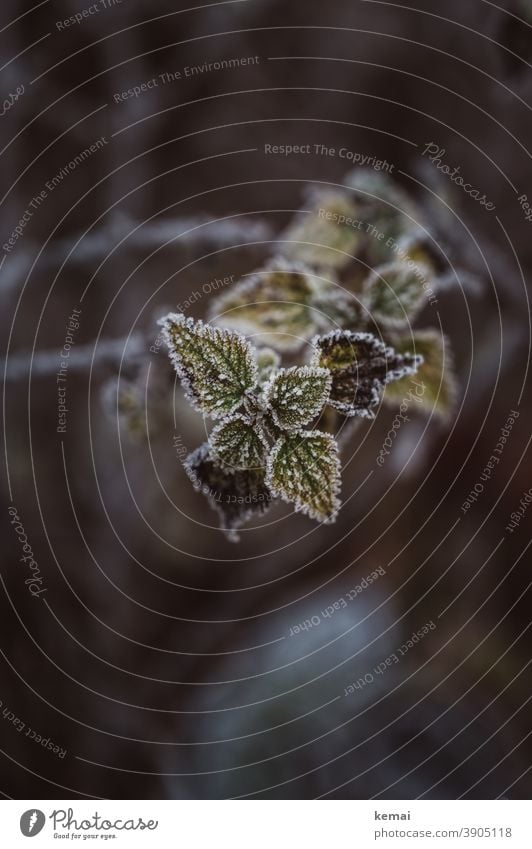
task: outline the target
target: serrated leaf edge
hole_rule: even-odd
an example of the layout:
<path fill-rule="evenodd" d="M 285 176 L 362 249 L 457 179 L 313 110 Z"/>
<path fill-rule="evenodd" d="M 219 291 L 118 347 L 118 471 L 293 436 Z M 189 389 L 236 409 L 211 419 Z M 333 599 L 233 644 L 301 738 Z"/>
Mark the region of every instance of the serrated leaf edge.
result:
<path fill-rule="evenodd" d="M 400 298 L 395 291 L 393 286 L 388 282 L 385 275 L 390 271 L 410 273 L 415 277 L 415 271 L 409 269 L 405 263 L 392 261 L 375 267 L 364 280 L 362 285 L 361 302 L 371 317 L 375 316 L 374 320 L 390 328 L 397 328 L 408 326 L 417 316 L 423 308 L 425 299 L 423 285 L 419 280 L 419 292 L 416 302 L 406 310 Z M 396 303 L 403 310 L 403 317 L 390 317 L 371 307 L 371 291 L 376 282 L 386 285 L 395 294 Z"/>
<path fill-rule="evenodd" d="M 169 356 L 179 378 L 187 399 L 195 410 L 213 419 L 217 419 L 235 412 L 243 402 L 245 397 L 244 391 L 241 399 L 233 404 L 228 410 L 207 412 L 203 409 L 201 400 L 196 397 L 187 369 L 185 368 L 172 340 L 170 326 L 172 324 L 184 325 L 190 330 L 196 330 L 200 338 L 219 336 L 225 339 L 235 336 L 242 344 L 248 353 L 254 384 L 258 382 L 258 369 L 255 359 L 253 346 L 242 334 L 237 331 L 211 326 L 200 319 L 196 320 L 192 317 L 187 317 L 182 313 L 169 313 L 156 322 L 162 327 L 161 335 L 169 351 Z"/>
<path fill-rule="evenodd" d="M 231 469 L 235 471 L 253 471 L 264 466 L 258 466 L 246 467 L 232 466 L 224 461 L 217 453 L 215 443 L 217 437 L 222 429 L 227 425 L 239 420 L 251 427 L 261 443 L 264 449 L 264 462 L 266 460 L 270 447 L 262 429 L 258 422 L 253 423 L 249 416 L 239 413 L 227 414 L 222 420 L 220 420 L 210 433 L 208 443 L 210 445 L 212 458 L 222 465 L 223 467 Z"/>
<path fill-rule="evenodd" d="M 202 492 L 207 498 L 210 509 L 214 511 L 218 516 L 220 524 L 220 528 L 230 542 L 236 543 L 240 541 L 238 530 L 257 512 L 251 507 L 241 513 L 238 520 L 238 524 L 233 526 L 229 525 L 226 521 L 226 517 L 222 509 L 217 505 L 216 500 L 212 492 L 206 484 L 202 484 L 198 479 L 192 467 L 192 462 L 198 458 L 202 460 L 206 459 L 210 454 L 210 446 L 208 442 L 205 442 L 189 454 L 183 464 L 183 467 L 196 492 Z M 271 499 L 263 504 L 262 516 L 270 510 L 276 497 L 270 488 Z"/>
<path fill-rule="evenodd" d="M 456 406 L 458 395 L 458 388 L 459 384 L 455 372 L 455 359 L 449 337 L 445 334 L 439 334 L 436 328 L 423 328 L 413 332 L 413 341 L 416 337 L 436 339 L 442 343 L 442 347 L 445 355 L 445 365 L 439 387 L 438 398 L 433 406 L 421 405 L 421 409 L 427 413 L 436 416 L 443 422 L 448 422 Z M 449 408 L 445 411 L 438 408 L 437 403 L 442 386 L 445 381 L 447 383 L 449 394 Z M 400 402 L 390 399 L 385 393 L 383 400 L 390 407 L 396 407 Z M 414 355 L 412 352 L 412 356 L 420 359 L 419 368 L 423 363 L 425 358 L 421 355 Z"/>
<path fill-rule="evenodd" d="M 413 355 L 413 365 L 405 365 L 400 368 L 388 369 L 383 380 L 373 377 L 373 384 L 371 388 L 372 400 L 368 408 L 357 408 L 330 398 L 327 403 L 347 417 L 357 417 L 371 419 L 375 419 L 375 414 L 371 408 L 378 406 L 381 400 L 382 394 L 386 385 L 394 381 L 416 373 L 423 360 L 422 355 Z M 318 366 L 321 355 L 319 343 L 323 341 L 336 343 L 347 339 L 351 343 L 364 341 L 369 342 L 375 341 L 379 348 L 379 353 L 387 360 L 395 356 L 405 356 L 386 344 L 372 333 L 361 331 L 352 331 L 340 329 L 336 329 L 324 335 L 316 335 L 310 342 L 313 351 L 310 362 L 311 366 Z M 349 373 L 357 367 L 338 369 L 336 374 Z M 332 372 L 333 377 L 336 372 Z"/>
<path fill-rule="evenodd" d="M 336 329 L 324 335 L 316 335 L 311 341 L 312 352 L 310 366 L 318 366 L 321 354 L 319 346 L 320 341 L 337 342 L 347 339 L 351 343 L 363 341 L 375 341 L 380 349 L 379 353 L 387 360 L 395 356 L 406 356 L 399 352 L 371 333 L 362 331 L 358 332 L 341 329 Z M 383 381 L 378 381 L 384 385 L 411 374 L 415 374 L 417 369 L 423 362 L 423 356 L 412 354 L 414 362 L 411 366 L 407 365 L 396 369 L 388 369 Z M 347 368 L 338 370 L 338 373 L 351 371 Z"/>
<path fill-rule="evenodd" d="M 286 503 L 295 505 L 295 511 L 303 514 L 324 524 L 333 524 L 336 520 L 342 503 L 338 497 L 341 490 L 341 467 L 337 443 L 333 435 L 317 430 L 309 431 L 288 432 L 287 437 L 299 436 L 302 440 L 318 436 L 324 437 L 330 445 L 335 447 L 335 474 L 332 483 L 332 493 L 333 509 L 330 515 L 325 516 L 302 501 L 298 497 L 294 500 L 275 488 L 272 480 L 274 463 L 281 448 L 287 436 L 280 437 L 273 446 L 267 460 L 265 482 L 273 496 L 279 498 Z"/>
<path fill-rule="evenodd" d="M 273 419 L 275 424 L 281 429 L 292 433 L 299 430 L 313 420 L 321 411 L 328 401 L 332 383 L 332 376 L 330 371 L 326 368 L 309 365 L 303 366 L 295 366 L 287 369 L 282 368 L 273 373 L 265 384 L 263 390 L 263 394 L 264 400 Z M 312 412 L 305 421 L 300 422 L 297 427 L 292 430 L 286 427 L 279 419 L 276 408 L 272 405 L 271 396 L 279 379 L 289 374 L 293 374 L 297 371 L 303 379 L 310 377 L 318 377 L 323 376 L 326 380 L 326 384 L 323 391 L 323 400 L 317 401 L 312 409 Z"/>
<path fill-rule="evenodd" d="M 309 291 L 311 291 L 313 273 L 309 266 L 301 262 L 289 260 L 283 257 L 276 257 L 247 276 L 240 279 L 228 290 L 215 298 L 207 314 L 208 320 L 219 322 L 224 321 L 223 306 L 233 298 L 235 293 L 244 296 L 252 290 L 257 283 L 261 283 L 266 275 L 273 275 L 278 273 L 287 274 L 292 274 L 305 277 L 309 285 Z M 279 303 L 300 304 L 296 301 L 288 301 L 278 300 L 271 303 Z M 231 309 L 229 313 L 242 308 L 238 306 Z M 246 324 L 246 319 L 241 319 L 242 326 Z M 265 303 L 261 301 L 252 303 Z"/>

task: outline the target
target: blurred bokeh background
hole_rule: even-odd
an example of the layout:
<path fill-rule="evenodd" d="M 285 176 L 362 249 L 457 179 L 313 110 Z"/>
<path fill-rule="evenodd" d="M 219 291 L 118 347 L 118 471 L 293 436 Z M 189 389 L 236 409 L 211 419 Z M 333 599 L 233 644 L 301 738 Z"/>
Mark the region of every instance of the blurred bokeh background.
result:
<path fill-rule="evenodd" d="M 1 319 L 5 371 L 0 721 L 3 795 L 18 798 L 315 798 L 471 798 L 523 798 L 531 794 L 530 510 L 511 533 L 506 528 L 532 482 L 528 449 L 530 415 L 528 278 L 532 260 L 532 224 L 520 196 L 532 196 L 532 10 L 527 0 L 455 2 L 352 0 L 247 0 L 204 5 L 132 0 L 95 5 L 59 0 L 34 4 L 3 0 L 0 31 L 2 114 Z M 165 383 L 166 353 L 157 347 L 157 318 L 215 279 L 249 273 L 272 254 L 274 242 L 303 202 L 308 184 L 340 185 L 353 163 L 334 155 L 269 155 L 264 145 L 323 145 L 389 161 L 399 185 L 418 203 L 431 236 L 439 244 L 456 279 L 439 293 L 437 314 L 420 315 L 420 324 L 440 324 L 453 348 L 458 400 L 450 419 L 413 415 L 384 467 L 375 472 L 375 457 L 391 425 L 389 410 L 358 430 L 344 455 L 343 507 L 336 525 L 322 527 L 280 505 L 230 544 L 217 527 L 216 517 L 186 478 L 176 445 L 191 450 L 204 440 L 204 424 Z M 127 440 L 102 405 L 102 387 L 118 373 L 127 379 L 141 363 L 149 373 L 151 439 Z M 60 356 L 74 309 L 79 320 L 68 369 L 66 433 L 57 433 Z M 429 143 L 496 207 L 489 212 L 422 155 Z M 481 477 L 512 411 L 519 413 L 482 495 L 465 514 L 460 508 Z M 9 507 L 16 510 L 39 569 L 42 593 L 33 598 Z M 345 689 L 383 663 L 430 621 L 436 626 L 382 674 L 345 696 Z M 385 574 L 328 618 L 320 614 L 378 568 Z M 186 314 L 203 317 L 211 292 L 191 303 Z M 320 625 L 290 637 L 291 628 L 319 614 Z M 72 169 L 68 164 L 100 138 L 104 141 Z M 213 63 L 252 57 L 254 61 L 216 70 Z M 156 412 L 162 394 L 169 416 L 161 423 Z M 20 237 L 8 239 L 29 209 Z"/>

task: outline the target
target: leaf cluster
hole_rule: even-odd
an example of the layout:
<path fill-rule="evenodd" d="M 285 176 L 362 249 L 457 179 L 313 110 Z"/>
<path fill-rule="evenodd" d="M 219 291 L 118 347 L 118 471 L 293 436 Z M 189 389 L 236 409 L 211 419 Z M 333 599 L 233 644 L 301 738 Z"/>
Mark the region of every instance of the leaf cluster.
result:
<path fill-rule="evenodd" d="M 320 522 L 333 522 L 340 508 L 340 441 L 352 432 L 354 424 L 373 418 L 381 401 L 398 406 L 416 389 L 416 407 L 446 418 L 453 408 L 456 393 L 449 342 L 437 329 L 417 326 L 434 303 L 446 271 L 441 252 L 422 225 L 423 216 L 415 201 L 386 175 L 357 168 L 346 177 L 344 186 L 311 189 L 305 204 L 276 242 L 276 257 L 211 300 L 206 323 L 172 312 L 159 322 L 170 356 L 190 405 L 211 422 L 207 441 L 188 457 L 185 467 L 194 486 L 205 494 L 232 539 L 244 521 L 262 516 L 276 499 L 281 499 Z M 131 381 L 107 393 L 123 422 L 138 436 L 147 420 L 143 387 Z"/>
<path fill-rule="evenodd" d="M 340 506 L 340 463 L 337 443 L 333 435 L 320 428 L 320 418 L 328 404 L 347 417 L 372 417 L 387 384 L 416 372 L 422 358 L 396 352 L 368 332 L 336 331 L 312 339 L 308 364 L 283 368 L 271 349 L 255 349 L 245 337 L 235 330 L 215 327 L 172 312 L 161 320 L 162 334 L 188 399 L 193 406 L 215 422 L 207 442 L 189 457 L 186 468 L 195 486 L 203 490 L 222 517 L 222 525 L 233 537 L 237 528 L 254 514 L 262 515 L 276 497 L 295 505 L 295 509 L 325 524 L 334 520 Z"/>

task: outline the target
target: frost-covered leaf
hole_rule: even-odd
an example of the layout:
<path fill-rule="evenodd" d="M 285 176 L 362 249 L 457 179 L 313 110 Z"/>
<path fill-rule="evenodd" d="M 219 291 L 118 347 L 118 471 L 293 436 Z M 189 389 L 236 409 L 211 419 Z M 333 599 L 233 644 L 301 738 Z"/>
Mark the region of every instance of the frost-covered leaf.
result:
<path fill-rule="evenodd" d="M 280 250 L 289 258 L 302 261 L 315 267 L 341 268 L 349 263 L 362 240 L 361 232 L 358 227 L 357 211 L 349 194 L 339 191 L 328 191 L 315 190 L 311 196 L 309 208 L 303 209 L 280 238 L 281 243 Z"/>
<path fill-rule="evenodd" d="M 325 332 L 332 328 L 353 326 L 359 320 L 359 312 L 356 298 L 342 287 L 335 277 L 332 269 L 327 269 L 327 277 L 316 274 L 303 264 L 277 259 L 264 269 L 250 276 L 213 301 L 209 313 L 211 321 L 222 326 L 233 328 L 253 337 L 254 343 L 273 347 L 279 351 L 289 353 L 299 350 L 316 332 Z"/>
<path fill-rule="evenodd" d="M 401 353 L 411 352 L 422 356 L 423 360 L 415 376 L 408 376 L 386 387 L 384 399 L 391 404 L 399 404 L 406 399 L 412 399 L 411 409 L 415 409 L 418 406 L 444 417 L 448 416 L 454 407 L 456 396 L 456 382 L 453 370 L 453 359 L 449 341 L 435 330 L 422 330 L 403 337 L 394 335 L 392 342 L 395 348 Z"/>
<path fill-rule="evenodd" d="M 307 424 L 320 413 L 328 398 L 331 387 L 331 374 L 327 369 L 318 367 L 304 366 L 280 370 L 271 377 L 264 389 L 264 398 L 276 425 L 284 430 L 297 430 Z"/>
<path fill-rule="evenodd" d="M 295 504 L 296 509 L 320 521 L 330 522 L 335 520 L 340 504 L 338 497 L 340 486 L 340 466 L 337 444 L 332 436 L 318 431 L 309 431 L 284 435 L 275 443 L 268 460 L 267 483 L 274 495 L 278 495 L 284 500 Z"/>
<path fill-rule="evenodd" d="M 267 381 L 274 370 L 278 368 L 281 361 L 280 357 L 276 351 L 268 347 L 260 348 L 256 351 L 256 361 L 259 373 L 258 382 L 260 386 Z"/>
<path fill-rule="evenodd" d="M 251 518 L 261 516 L 270 508 L 273 498 L 272 494 L 265 482 L 265 469 L 233 471 L 222 466 L 212 457 L 208 443 L 204 443 L 186 459 L 185 468 L 195 488 L 207 497 L 210 507 L 218 513 L 221 526 L 231 541 L 238 541 L 236 530 Z"/>
<path fill-rule="evenodd" d="M 346 176 L 346 184 L 355 190 L 354 197 L 359 217 L 365 222 L 364 235 L 365 233 L 364 250 L 371 264 L 388 262 L 394 258 L 394 249 L 402 236 L 413 228 L 420 219 L 420 212 L 407 193 L 386 173 L 364 168 L 356 168 Z"/>
<path fill-rule="evenodd" d="M 170 356 L 183 385 L 188 398 L 195 408 L 215 418 L 231 413 L 242 404 L 246 391 L 256 386 L 257 370 L 251 345 L 239 334 L 207 325 L 200 321 L 196 322 L 182 314 L 170 314 L 160 320 L 163 337 L 170 351 Z"/>
<path fill-rule="evenodd" d="M 433 241 L 425 231 L 419 229 L 415 229 L 405 235 L 399 240 L 396 251 L 398 258 L 404 261 L 410 261 L 416 264 L 427 279 L 436 277 L 444 273 L 449 268 L 442 249 Z"/>
<path fill-rule="evenodd" d="M 255 344 L 271 346 L 280 351 L 295 351 L 316 332 L 315 318 L 310 307 L 314 293 L 314 288 L 310 272 L 303 266 L 290 264 L 280 259 L 262 270 L 241 281 L 212 302 L 209 315 L 216 324 L 235 329 L 254 337 Z"/>
<path fill-rule="evenodd" d="M 351 292 L 347 291 L 336 281 L 322 280 L 315 278 L 315 293 L 312 300 L 312 305 L 315 311 L 315 318 L 318 331 L 326 331 L 332 329 L 354 327 L 360 320 L 360 311 L 358 302 Z"/>
<path fill-rule="evenodd" d="M 237 413 L 222 420 L 212 431 L 209 438 L 212 456 L 222 464 L 234 470 L 256 469 L 264 466 L 266 456 L 269 446 L 259 426 L 254 424 L 245 416 Z"/>
<path fill-rule="evenodd" d="M 406 375 L 415 373 L 421 361 L 419 357 L 410 354 L 400 355 L 370 333 L 357 333 L 349 331 L 334 331 L 324 336 L 313 339 L 314 352 L 311 364 L 329 369 L 332 375 L 332 383 L 329 404 L 346 416 L 357 416 L 372 418 L 374 414 L 372 408 L 378 405 L 385 385 Z"/>
<path fill-rule="evenodd" d="M 425 296 L 423 286 L 426 281 L 425 276 L 419 268 L 415 267 L 410 269 L 406 263 L 398 262 L 392 262 L 375 268 L 367 277 L 363 289 L 363 301 L 373 320 L 378 323 L 399 324 L 407 324 L 417 315 L 423 304 Z"/>

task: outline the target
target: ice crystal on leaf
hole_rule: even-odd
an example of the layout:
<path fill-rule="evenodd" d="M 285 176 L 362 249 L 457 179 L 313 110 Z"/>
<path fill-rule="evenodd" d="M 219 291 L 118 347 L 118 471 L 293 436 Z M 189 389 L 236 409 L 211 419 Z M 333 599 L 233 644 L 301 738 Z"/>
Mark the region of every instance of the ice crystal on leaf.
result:
<path fill-rule="evenodd" d="M 345 416 L 358 416 L 369 418 L 374 416 L 372 408 L 378 405 L 386 384 L 410 374 L 415 373 L 421 361 L 420 357 L 408 354 L 403 355 L 396 352 L 370 333 L 346 331 L 336 331 L 324 336 L 313 339 L 314 352 L 312 361 L 314 365 L 329 369 L 332 375 L 332 384 L 329 403 Z"/>
<path fill-rule="evenodd" d="M 160 321 L 163 337 L 169 349 L 171 358 L 190 402 L 196 409 L 216 419 L 234 411 L 242 404 L 246 391 L 254 387 L 257 379 L 257 368 L 250 343 L 240 334 L 213 327 L 180 314 L 170 314 Z"/>
<path fill-rule="evenodd" d="M 422 306 L 424 298 L 424 278 L 420 271 L 409 267 L 407 263 L 399 262 L 393 262 L 375 268 L 373 272 L 367 277 L 364 284 L 363 299 L 364 304 L 372 319 L 378 323 L 389 324 L 408 324 L 417 314 Z"/>
<path fill-rule="evenodd" d="M 264 397 L 276 425 L 283 430 L 297 430 L 311 422 L 322 410 L 328 398 L 332 380 L 330 371 L 324 368 L 306 366 L 287 369 L 281 369 L 271 377 L 264 390 Z"/>
<path fill-rule="evenodd" d="M 285 500 L 291 500 L 299 511 L 305 509 L 311 515 L 327 521 L 334 519 L 338 505 L 336 494 L 338 487 L 337 447 L 332 435 L 300 430 L 320 414 L 328 400 L 332 379 L 329 369 L 313 366 L 278 368 L 279 359 L 275 353 L 264 349 L 257 351 L 238 333 L 212 327 L 171 313 L 161 322 L 171 358 L 181 379 L 188 397 L 196 407 L 214 418 L 227 413 L 212 430 L 208 442 L 187 458 L 186 469 L 196 488 L 202 492 L 220 515 L 223 527 L 234 540 L 236 528 L 254 514 L 262 515 L 274 496 L 265 476 L 275 463 L 275 486 Z M 298 484 L 290 465 L 282 465 L 287 451 L 292 451 L 297 475 L 301 475 L 302 483 Z M 303 471 L 301 465 L 305 459 L 312 462 L 313 468 Z M 264 385 L 260 381 L 265 369 L 271 374 Z M 295 430 L 296 442 L 291 439 Z"/>
<path fill-rule="evenodd" d="M 338 495 L 340 487 L 340 466 L 337 443 L 331 435 L 317 431 L 284 434 L 275 444 L 269 458 L 266 480 L 273 494 L 280 496 L 283 500 L 294 503 L 297 511 L 303 512 L 312 518 L 325 522 L 334 521 L 340 506 Z"/>
<path fill-rule="evenodd" d="M 213 457 L 225 466 L 238 470 L 256 469 L 264 466 L 265 461 L 269 446 L 259 425 L 254 425 L 252 420 L 241 414 L 237 413 L 222 420 L 212 431 L 209 439 Z"/>

